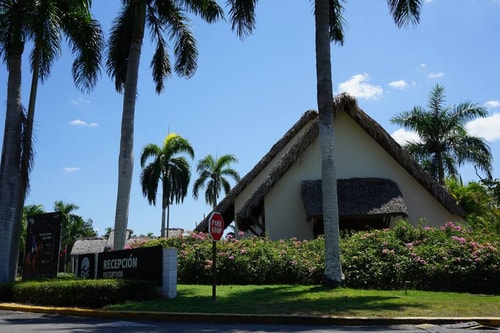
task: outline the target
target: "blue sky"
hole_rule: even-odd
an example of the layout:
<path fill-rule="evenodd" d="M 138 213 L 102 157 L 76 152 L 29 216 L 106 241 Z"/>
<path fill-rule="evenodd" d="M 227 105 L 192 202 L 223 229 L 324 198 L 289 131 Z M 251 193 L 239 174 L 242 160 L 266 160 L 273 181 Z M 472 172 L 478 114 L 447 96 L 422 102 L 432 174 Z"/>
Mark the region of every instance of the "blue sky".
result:
<path fill-rule="evenodd" d="M 161 144 L 169 132 L 178 133 L 190 141 L 196 155 L 192 163 L 192 183 L 197 176 L 195 168 L 197 161 L 207 155 L 235 154 L 240 161 L 233 166 L 243 177 L 306 110 L 316 109 L 316 92 L 314 46 L 314 23 L 311 0 L 273 0 L 258 2 L 256 31 L 242 42 L 230 30 L 229 24 L 223 22 L 209 25 L 193 17 L 192 27 L 198 42 L 199 57 L 197 73 L 190 79 L 173 77 L 166 82 L 166 89 L 160 96 L 155 93 L 149 66 L 152 52 L 149 36 L 145 38 L 141 62 L 135 124 L 135 164 L 128 225 L 136 234 L 159 233 L 162 208 L 150 206 L 142 194 L 139 182 L 140 171 L 139 158 L 142 148 L 149 143 Z M 429 92 L 437 83 L 444 86 L 448 105 L 469 100 L 488 107 L 489 118 L 468 124 L 469 133 L 487 138 L 494 157 L 494 177 L 500 178 L 500 48 L 495 31 L 500 31 L 500 0 L 434 0 L 424 2 L 420 26 L 398 29 L 389 15 L 386 0 L 356 1 L 347 1 L 345 13 L 347 23 L 344 47 L 332 46 L 334 93 L 346 91 L 357 97 L 360 107 L 400 141 L 409 135 L 388 121 L 393 115 L 417 105 L 426 106 Z M 61 58 L 54 64 L 51 76 L 39 89 L 35 123 L 36 157 L 27 204 L 42 204 L 47 211 L 52 211 L 54 201 L 61 200 L 78 205 L 77 214 L 93 220 L 94 227 L 100 235 L 114 224 L 122 96 L 115 92 L 113 83 L 104 70 L 96 88 L 89 94 L 81 94 L 73 86 L 70 69 L 72 58 L 70 52 L 64 48 Z M 211 210 L 202 197 L 195 202 L 190 191 L 183 204 L 171 206 L 170 226 L 191 230 Z M 111 23 L 118 13 L 121 0 L 93 1 L 93 12 L 107 34 Z M 7 72 L 4 64 L 0 69 L 0 98 L 5 111 Z M 27 104 L 30 76 L 25 55 L 23 79 L 23 103 Z M 478 180 L 472 167 L 460 169 L 464 181 Z M 2 112 L 0 127 L 2 132 L 6 112 Z"/>

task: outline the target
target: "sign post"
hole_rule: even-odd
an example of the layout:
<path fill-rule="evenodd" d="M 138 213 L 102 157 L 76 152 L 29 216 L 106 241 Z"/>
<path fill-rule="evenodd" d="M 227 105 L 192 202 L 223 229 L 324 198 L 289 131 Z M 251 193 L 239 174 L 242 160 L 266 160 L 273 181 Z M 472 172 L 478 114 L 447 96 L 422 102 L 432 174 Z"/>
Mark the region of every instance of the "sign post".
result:
<path fill-rule="evenodd" d="M 213 277 L 212 294 L 212 298 L 215 303 L 216 301 L 216 242 L 220 240 L 223 234 L 224 230 L 224 223 L 223 218 L 221 214 L 217 212 L 212 212 L 208 220 L 208 226 L 209 234 L 212 239 L 212 271 Z"/>

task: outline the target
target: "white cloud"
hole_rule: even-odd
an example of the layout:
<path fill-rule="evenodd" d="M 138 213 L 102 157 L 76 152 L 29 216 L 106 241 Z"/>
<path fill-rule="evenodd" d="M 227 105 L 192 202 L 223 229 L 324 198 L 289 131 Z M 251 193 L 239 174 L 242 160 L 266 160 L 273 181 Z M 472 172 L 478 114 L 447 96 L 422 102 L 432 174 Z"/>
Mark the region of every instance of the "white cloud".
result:
<path fill-rule="evenodd" d="M 500 113 L 496 113 L 488 117 L 476 119 L 471 121 L 466 124 L 466 129 L 469 134 L 474 136 L 483 138 L 488 141 L 492 142 L 500 139 L 500 130 L 499 132 L 500 124 Z"/>
<path fill-rule="evenodd" d="M 500 107 L 500 101 L 496 100 L 490 100 L 492 101 L 487 101 L 484 105 L 488 108 L 495 108 Z M 500 3 L 500 0 L 498 0 L 499 1 Z"/>
<path fill-rule="evenodd" d="M 443 72 L 436 72 L 432 73 L 429 73 L 428 77 L 431 79 L 434 79 L 442 77 L 445 75 Z"/>
<path fill-rule="evenodd" d="M 80 168 L 78 167 L 66 167 L 65 166 L 64 171 L 68 173 L 72 173 L 75 172 L 80 171 Z"/>
<path fill-rule="evenodd" d="M 75 99 L 72 99 L 70 102 L 70 103 L 75 106 L 78 106 L 86 104 L 90 104 L 90 100 L 86 99 L 83 97 L 79 97 Z"/>
<path fill-rule="evenodd" d="M 398 81 L 393 81 L 389 83 L 389 87 L 390 86 L 396 89 L 403 89 L 407 88 L 410 84 L 407 82 L 403 80 L 396 80 Z"/>
<path fill-rule="evenodd" d="M 362 74 L 357 74 L 351 77 L 351 79 L 341 83 L 339 86 L 339 92 L 346 92 L 355 97 L 360 98 L 371 99 L 375 99 L 379 96 L 383 94 L 383 90 L 380 86 L 369 84 L 370 78 L 369 74 L 366 73 Z"/>
<path fill-rule="evenodd" d="M 401 128 L 393 132 L 391 135 L 396 142 L 401 145 L 405 145 L 409 142 L 418 142 L 421 140 L 420 139 L 417 133 L 413 131 L 408 131 L 404 129 Z"/>
<path fill-rule="evenodd" d="M 80 126 L 97 127 L 98 125 L 98 123 L 94 122 L 89 123 L 85 121 L 78 119 L 72 121 L 70 121 L 69 124 L 75 126 Z"/>

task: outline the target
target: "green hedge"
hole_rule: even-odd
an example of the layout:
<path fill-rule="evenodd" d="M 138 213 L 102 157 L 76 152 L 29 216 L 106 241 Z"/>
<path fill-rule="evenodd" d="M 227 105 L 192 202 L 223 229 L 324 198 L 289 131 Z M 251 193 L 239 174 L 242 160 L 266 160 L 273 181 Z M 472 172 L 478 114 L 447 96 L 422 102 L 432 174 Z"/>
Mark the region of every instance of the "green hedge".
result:
<path fill-rule="evenodd" d="M 18 282 L 6 284 L 0 284 L 0 301 L 5 302 L 13 302 L 26 304 L 56 306 L 71 306 L 87 308 L 100 308 L 112 304 L 123 303 L 127 301 L 152 299 L 160 297 L 157 292 L 155 283 L 148 281 L 126 280 L 67 280 L 55 279 L 53 280 Z"/>
<path fill-rule="evenodd" d="M 400 289 L 411 288 L 423 290 L 473 292 L 478 293 L 500 293 L 500 237 L 495 233 L 479 232 L 475 233 L 459 225 L 449 222 L 440 228 L 414 227 L 407 223 L 401 222 L 392 229 L 359 232 L 343 237 L 341 241 L 341 259 L 345 280 L 345 285 L 352 288 L 387 289 Z M 239 239 L 233 238 L 222 240 L 217 243 L 217 284 L 296 284 L 309 285 L 321 283 L 324 266 L 324 238 L 310 241 L 300 241 L 296 239 L 273 241 L 263 238 L 252 237 Z M 188 236 L 135 243 L 133 247 L 161 245 L 165 247 L 174 247 L 178 249 L 178 284 L 212 284 L 212 243 L 207 234 L 194 233 Z"/>

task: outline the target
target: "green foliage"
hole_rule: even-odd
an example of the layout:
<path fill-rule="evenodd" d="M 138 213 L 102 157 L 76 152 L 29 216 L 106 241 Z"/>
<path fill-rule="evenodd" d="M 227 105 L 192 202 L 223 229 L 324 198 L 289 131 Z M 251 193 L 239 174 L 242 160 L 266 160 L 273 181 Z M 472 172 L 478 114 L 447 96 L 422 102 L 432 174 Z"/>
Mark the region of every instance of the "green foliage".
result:
<path fill-rule="evenodd" d="M 238 172 L 231 168 L 230 165 L 238 161 L 234 155 L 226 154 L 218 158 L 211 155 L 206 156 L 198 162 L 197 169 L 199 177 L 195 182 L 193 186 L 193 197 L 198 200 L 198 194 L 202 187 L 206 187 L 205 198 L 206 203 L 215 208 L 216 207 L 220 192 L 223 190 L 226 195 L 230 192 L 231 186 L 226 177 L 230 177 L 237 182 L 241 179 Z"/>
<path fill-rule="evenodd" d="M 467 212 L 466 221 L 476 231 L 500 233 L 500 181 L 497 179 L 484 179 L 479 182 L 470 182 L 466 185 L 455 179 L 446 179 L 446 185 L 447 189 L 454 198 Z"/>
<path fill-rule="evenodd" d="M 458 167 L 467 162 L 472 163 L 475 168 L 483 171 L 490 179 L 492 170 L 492 158 L 490 148 L 484 139 L 468 135 L 465 126 L 466 122 L 481 117 L 487 117 L 488 113 L 486 108 L 478 104 L 467 101 L 451 106 L 445 106 L 445 98 L 444 87 L 437 84 L 430 92 L 427 109 L 418 105 L 411 110 L 399 113 L 391 118 L 391 122 L 402 126 L 406 129 L 414 131 L 418 134 L 420 140 L 416 142 L 407 142 L 404 146 L 405 150 L 437 181 L 444 186 L 446 175 L 454 178 L 458 177 Z"/>
<path fill-rule="evenodd" d="M 121 303 L 128 301 L 153 299 L 159 297 L 156 291 L 156 285 L 152 282 L 148 281 L 128 280 L 79 280 L 53 279 L 55 280 L 39 281 L 19 282 L 7 284 L 0 284 L 0 301 L 42 305 L 63 306 L 74 306 L 88 308 L 100 308 L 107 305 Z"/>
<path fill-rule="evenodd" d="M 392 229 L 356 232 L 341 239 L 341 257 L 346 286 L 352 288 L 377 289 L 405 289 L 410 288 L 423 290 L 495 293 L 500 293 L 500 257 L 499 236 L 495 233 L 474 232 L 450 221 L 440 228 L 422 227 L 414 227 L 405 222 L 401 222 Z M 216 271 L 217 284 L 295 284 L 308 285 L 321 284 L 322 275 L 324 270 L 324 238 L 303 242 L 295 239 L 274 241 L 255 237 L 239 239 L 230 238 L 217 242 L 217 252 Z M 173 247 L 178 249 L 178 283 L 183 284 L 212 284 L 212 243 L 206 234 L 193 233 L 189 236 L 138 242 L 131 247 L 162 245 L 164 247 Z"/>

